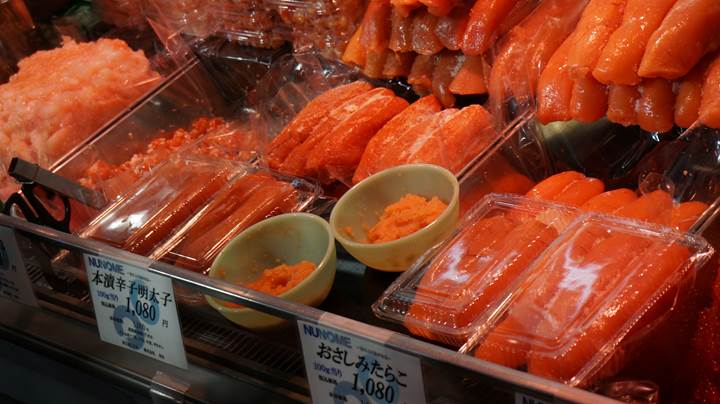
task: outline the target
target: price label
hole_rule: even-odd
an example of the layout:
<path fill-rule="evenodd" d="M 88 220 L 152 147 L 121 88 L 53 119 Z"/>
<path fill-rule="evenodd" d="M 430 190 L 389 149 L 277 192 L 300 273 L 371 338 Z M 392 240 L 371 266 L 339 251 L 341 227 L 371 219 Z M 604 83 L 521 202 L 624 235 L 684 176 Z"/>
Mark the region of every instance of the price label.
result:
<path fill-rule="evenodd" d="M 0 227 L 0 297 L 8 298 L 23 304 L 31 306 L 38 307 L 38 304 L 32 288 L 32 284 L 28 276 L 26 268 L 19 248 L 14 230 L 6 227 Z"/>
<path fill-rule="evenodd" d="M 84 259 L 96 318 L 101 340 L 128 349 L 187 370 L 187 363 L 173 291 L 171 279 L 152 273 L 145 269 L 132 266 L 109 258 L 85 254 Z"/>
<path fill-rule="evenodd" d="M 545 400 L 542 400 L 532 396 L 527 395 L 523 393 L 517 392 L 515 392 L 515 404 L 550 404 L 550 402 Z"/>
<path fill-rule="evenodd" d="M 420 362 L 418 358 L 399 352 L 382 345 L 320 324 L 298 321 L 298 325 L 307 375 L 314 403 L 359 403 L 363 404 L 378 403 L 390 404 L 417 403 L 425 403 L 425 397 Z"/>

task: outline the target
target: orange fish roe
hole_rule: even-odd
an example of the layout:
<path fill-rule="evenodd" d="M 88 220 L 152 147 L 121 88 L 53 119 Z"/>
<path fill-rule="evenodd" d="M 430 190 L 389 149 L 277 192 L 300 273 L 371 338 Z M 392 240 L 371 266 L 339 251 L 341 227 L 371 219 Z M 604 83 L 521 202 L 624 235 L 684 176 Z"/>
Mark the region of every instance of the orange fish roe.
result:
<path fill-rule="evenodd" d="M 273 268 L 267 269 L 255 280 L 241 286 L 272 295 L 277 296 L 293 288 L 309 276 L 314 271 L 316 267 L 314 263 L 307 261 L 302 261 L 294 265 L 281 264 Z M 233 308 L 238 308 L 243 306 L 229 302 L 222 302 L 225 306 Z"/>
<path fill-rule="evenodd" d="M 419 230 L 433 222 L 448 206 L 436 197 L 434 197 L 428 201 L 426 198 L 412 194 L 407 194 L 397 202 L 387 206 L 378 223 L 373 226 L 368 232 L 368 241 L 371 243 L 379 243 L 391 241 L 404 237 Z"/>

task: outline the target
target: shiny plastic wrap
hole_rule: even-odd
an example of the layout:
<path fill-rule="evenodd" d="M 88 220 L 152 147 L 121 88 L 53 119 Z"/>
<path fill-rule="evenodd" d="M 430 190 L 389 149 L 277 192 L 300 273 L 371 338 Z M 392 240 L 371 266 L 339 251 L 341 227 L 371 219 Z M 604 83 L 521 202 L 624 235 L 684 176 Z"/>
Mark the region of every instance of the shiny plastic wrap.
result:
<path fill-rule="evenodd" d="M 248 227 L 268 217 L 284 213 L 297 212 L 308 208 L 321 192 L 316 185 L 297 179 L 280 175 L 261 169 L 248 169 L 236 176 L 229 182 L 193 217 L 180 228 L 173 237 L 153 251 L 150 257 L 198 272 L 205 272 L 210 266 L 214 258 L 231 239 Z"/>
<path fill-rule="evenodd" d="M 111 204 L 84 229 L 79 232 L 80 237 L 91 238 L 128 251 L 199 272 L 206 272 L 215 257 L 229 241 L 246 228 L 268 217 L 283 213 L 297 212 L 310 209 L 322 193 L 317 185 L 244 164 L 206 156 L 180 155 L 176 154 Z M 71 254 L 62 253 L 54 259 L 53 266 L 60 274 L 71 274 L 78 279 L 86 279 L 79 260 Z M 204 302 L 202 296 L 179 287 L 178 296 L 184 303 L 195 304 Z"/>
<path fill-rule="evenodd" d="M 243 162 L 252 162 L 261 154 L 267 142 L 263 133 L 254 131 L 249 121 L 253 112 L 239 107 L 246 99 L 229 100 L 202 63 L 193 60 L 156 92 L 135 105 L 129 112 L 53 168 L 55 172 L 104 194 L 106 200 L 110 202 L 148 175 L 153 169 L 173 155 L 192 154 Z M 70 230 L 77 231 L 86 226 L 99 212 L 74 204 Z"/>
<path fill-rule="evenodd" d="M 455 236 L 395 281 L 372 308 L 378 316 L 402 323 L 413 333 L 457 346 L 464 343 L 460 349 L 482 359 L 517 368 L 527 366 L 528 372 L 574 385 L 587 385 L 596 377 L 614 375 L 635 353 L 627 348 L 637 339 L 669 321 L 682 321 L 684 299 L 688 299 L 697 272 L 714 252 L 704 239 L 629 220 L 591 213 L 525 198 L 489 195 L 472 213 Z M 670 337 L 663 340 L 669 350 L 675 341 Z"/>
<path fill-rule="evenodd" d="M 25 56 L 18 64 L 18 70 L 7 83 L 0 85 L 0 143 L 5 144 L 0 153 L 0 165 L 3 172 L 0 179 L 0 199 L 4 199 L 18 188 L 4 173 L 11 157 L 17 156 L 51 170 L 74 153 L 116 118 L 124 113 L 176 71 L 188 59 L 180 58 L 163 46 L 152 30 L 135 27 L 119 27 L 100 23 L 88 2 L 81 2 L 68 10 L 65 15 L 54 18 L 52 26 L 37 26 L 33 32 L 16 32 L 17 22 L 3 20 L 3 34 L 13 34 L 13 42 L 2 41 L 0 48 L 16 53 L 23 48 L 16 56 Z M 33 28 L 32 21 L 15 12 L 25 28 Z M 22 2 L 3 2 L 2 10 L 13 9 Z"/>
<path fill-rule="evenodd" d="M 553 8 L 552 12 L 545 12 L 527 27 L 518 28 L 523 39 L 529 39 L 533 30 L 544 27 L 536 22 L 543 18 L 552 21 L 551 27 L 561 18 L 557 18 L 560 8 L 572 9 L 566 2 L 558 5 L 551 1 L 526 0 L 516 1 L 510 0 L 492 1 L 480 0 L 472 2 L 448 1 L 431 1 L 425 2 L 411 1 L 371 0 L 360 23 L 341 58 L 346 63 L 359 66 L 368 77 L 389 79 L 403 76 L 419 95 L 434 94 L 445 107 L 463 104 L 469 100 L 474 102 L 485 101 L 481 97 L 488 92 L 488 80 L 495 51 L 499 49 L 498 41 L 524 21 L 536 8 Z M 525 41 L 524 46 L 530 46 L 529 41 Z"/>
<path fill-rule="evenodd" d="M 322 53 L 326 56 L 337 58 L 344 48 L 362 14 L 365 4 L 363 0 L 327 0 L 315 1 L 293 0 L 264 0 L 259 2 L 242 0 L 224 0 L 208 2 L 186 1 L 146 0 L 144 6 L 144 11 L 153 27 L 159 35 L 170 40 L 173 36 L 184 35 L 189 43 L 212 36 L 221 36 L 234 43 L 261 48 L 278 48 L 286 42 L 293 42 L 296 50 L 302 52 L 313 50 Z"/>
<path fill-rule="evenodd" d="M 4 122 L 0 132 L 0 143 L 5 144 L 0 155 L 0 162 L 5 168 L 14 155 L 47 168 L 86 139 L 104 124 L 160 82 L 161 76 L 153 70 L 151 64 L 142 52 L 134 52 L 124 41 L 103 39 L 92 43 L 82 43 L 68 42 L 61 48 L 48 51 L 40 51 L 19 62 L 19 72 L 12 77 L 9 83 L 0 86 L 0 121 Z M 6 197 L 14 188 L 12 181 L 3 173 L 0 197 Z"/>
<path fill-rule="evenodd" d="M 108 200 L 114 199 L 140 180 L 149 172 L 175 154 L 213 157 L 221 160 L 242 161 L 250 162 L 262 147 L 263 141 L 244 129 L 240 122 L 227 122 L 219 118 L 206 118 L 202 117 L 195 120 L 188 129 L 180 128 L 169 134 L 164 130 L 140 152 L 134 154 L 127 160 L 117 164 L 108 163 L 105 159 L 99 158 L 85 170 L 79 181 L 81 185 L 102 191 Z M 115 156 L 106 156 L 113 160 Z"/>
<path fill-rule="evenodd" d="M 474 351 L 474 356 L 512 367 L 527 366 L 528 372 L 574 385 L 587 385 L 596 377 L 612 375 L 624 365 L 634 353 L 622 344 L 651 331 L 670 319 L 688 296 L 698 269 L 707 261 L 713 250 L 702 238 L 669 232 L 665 229 L 641 226 L 633 222 L 600 216 L 588 216 L 580 219 L 566 229 L 565 233 L 528 268 L 528 275 L 505 301 L 496 321 L 477 338 L 478 345 L 464 347 Z M 665 338 L 665 348 L 671 350 L 676 342 L 673 338 Z"/>
<path fill-rule="evenodd" d="M 636 127 L 624 127 L 604 119 L 590 124 L 583 124 L 571 121 L 544 126 L 531 119 L 520 124 L 503 134 L 503 139 L 487 151 L 461 181 L 461 210 L 467 211 L 488 192 L 527 192 L 532 186 L 556 173 L 571 170 L 582 172 L 588 176 L 603 179 L 606 191 L 624 188 L 645 193 L 660 189 L 667 191 L 675 202 L 696 202 L 706 204 L 706 209 L 692 228 L 697 231 L 714 210 L 720 178 L 717 174 L 717 154 L 713 145 L 717 138 L 717 132 L 704 128 L 688 131 L 681 137 L 660 136 L 643 131 Z"/>
<path fill-rule="evenodd" d="M 503 140 L 490 149 L 461 181 L 461 211 L 468 213 L 483 197 L 492 192 L 526 193 L 536 185 L 558 173 L 568 170 L 575 170 L 603 180 L 605 187 L 603 194 L 627 195 L 631 199 L 663 189 L 670 197 L 655 193 L 662 205 L 682 206 L 695 212 L 677 229 L 701 235 L 715 246 L 720 238 L 720 233 L 716 222 L 720 181 L 718 174 L 718 131 L 699 125 L 681 135 L 648 133 L 637 127 L 624 127 L 604 119 L 591 124 L 568 122 L 542 126 L 531 120 L 504 134 Z M 696 327 L 698 313 L 709 304 L 712 282 L 718 266 L 712 261 L 696 278 L 689 297 L 681 309 L 683 321 L 672 326 L 657 328 L 649 337 L 639 338 L 633 348 L 634 356 L 626 368 L 614 380 L 628 381 L 651 380 L 659 385 L 665 397 L 673 394 L 680 384 L 675 380 L 683 373 L 681 365 Z M 677 349 L 669 350 L 662 357 L 662 363 L 658 363 L 657 351 L 667 335 L 672 335 Z M 668 215 L 664 214 L 656 218 L 641 218 L 655 223 L 668 224 Z M 609 384 L 597 385 L 601 391 L 626 388 L 613 385 L 611 379 Z"/>
<path fill-rule="evenodd" d="M 488 197 L 462 220 L 454 236 L 404 274 L 388 288 L 373 307 L 376 314 L 382 318 L 401 323 L 414 334 L 459 348 L 493 317 L 492 308 L 505 298 L 525 275 L 528 267 L 580 213 L 577 209 L 548 202 L 511 197 L 500 198 Z"/>
<path fill-rule="evenodd" d="M 498 43 L 493 53 L 492 67 L 488 80 L 488 108 L 500 122 L 506 122 L 526 112 L 535 110 L 535 99 L 537 84 L 541 74 L 555 52 L 574 29 L 588 1 L 564 0 L 543 0 L 529 15 L 510 30 Z"/>
<path fill-rule="evenodd" d="M 161 166 L 137 186 L 126 189 L 126 193 L 107 208 L 85 229 L 79 232 L 80 237 L 92 238 L 141 255 L 148 255 L 167 237 L 199 211 L 213 196 L 235 176 L 246 174 L 247 168 L 229 162 L 207 158 L 183 158 L 176 156 Z"/>
<path fill-rule="evenodd" d="M 441 165 L 460 175 L 467 166 L 498 138 L 491 116 L 482 106 L 472 105 L 462 108 L 443 109 L 441 101 L 432 94 L 409 104 L 401 98 L 413 100 L 404 87 L 390 83 L 389 88 L 374 87 L 385 84 L 369 79 L 360 79 L 357 71 L 335 62 L 331 62 L 312 54 L 303 54 L 285 58 L 272 67 L 250 98 L 252 106 L 257 105 L 258 117 L 255 123 L 272 138 L 263 159 L 272 168 L 291 175 L 315 178 L 326 186 L 336 182 L 349 186 L 385 169 L 399 165 L 420 162 Z"/>
<path fill-rule="evenodd" d="M 720 36 L 713 30 L 702 28 L 720 24 L 720 4 L 713 1 L 684 1 L 662 0 L 651 2 L 640 0 L 617 1 L 589 0 L 574 28 L 559 37 L 560 43 L 532 40 L 533 46 L 537 43 L 544 47 L 549 59 L 536 75 L 530 75 L 530 91 L 537 96 L 537 117 L 543 123 L 572 120 L 590 123 L 605 116 L 611 121 L 627 126 L 636 125 L 649 132 L 667 133 L 675 127 L 688 128 L 698 121 L 715 128 L 720 124 L 716 117 L 717 93 L 717 50 L 720 43 Z M 537 12 L 552 1 L 545 1 L 538 6 Z M 539 75 L 536 88 L 531 80 Z M 491 84 L 491 93 L 497 92 Z M 499 68 L 496 62 L 492 70 Z M 511 92 L 522 92 L 521 88 Z"/>

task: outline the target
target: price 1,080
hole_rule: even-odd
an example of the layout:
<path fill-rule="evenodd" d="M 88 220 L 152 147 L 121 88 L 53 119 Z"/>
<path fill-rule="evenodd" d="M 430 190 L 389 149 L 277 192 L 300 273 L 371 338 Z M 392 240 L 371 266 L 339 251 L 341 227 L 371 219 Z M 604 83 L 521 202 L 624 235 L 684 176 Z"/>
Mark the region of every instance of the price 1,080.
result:
<path fill-rule="evenodd" d="M 359 386 L 358 374 L 353 372 L 354 380 L 352 390 L 358 391 L 362 394 L 390 403 L 394 402 L 395 396 L 395 390 L 392 385 L 383 383 L 382 381 L 375 381 L 373 378 L 369 377 L 365 380 L 364 386 Z"/>
<path fill-rule="evenodd" d="M 155 321 L 157 314 L 157 310 L 155 306 L 146 302 L 141 301 L 137 300 L 134 305 L 134 309 L 132 312 L 137 315 L 144 319 L 148 319 L 151 321 Z M 127 304 L 126 306 L 128 314 L 131 312 L 131 301 L 130 297 L 127 297 Z"/>

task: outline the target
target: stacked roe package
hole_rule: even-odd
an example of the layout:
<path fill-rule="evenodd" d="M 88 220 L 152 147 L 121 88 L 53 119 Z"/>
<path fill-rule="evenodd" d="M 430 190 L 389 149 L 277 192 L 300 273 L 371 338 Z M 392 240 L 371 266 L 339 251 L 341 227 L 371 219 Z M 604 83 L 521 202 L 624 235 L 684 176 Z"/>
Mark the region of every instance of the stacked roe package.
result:
<path fill-rule="evenodd" d="M 634 352 L 626 350 L 630 341 L 678 318 L 698 271 L 714 251 L 702 238 L 677 232 L 672 229 L 596 213 L 588 213 L 562 205 L 522 197 L 490 194 L 466 218 L 457 234 L 393 283 L 372 308 L 379 317 L 402 323 L 414 334 L 451 345 L 476 357 L 573 385 L 586 385 L 601 377 L 615 374 Z M 683 209 L 676 209 L 671 217 L 682 221 Z M 673 340 L 663 340 L 670 350 Z"/>
<path fill-rule="evenodd" d="M 198 272 L 205 272 L 210 266 L 215 257 L 229 241 L 246 228 L 268 217 L 307 209 L 320 193 L 317 186 L 302 180 L 288 177 L 241 163 L 201 156 L 186 156 L 174 155 L 170 160 L 153 171 L 144 181 L 111 204 L 80 233 L 80 237 L 95 239 L 124 250 L 158 259 Z"/>

